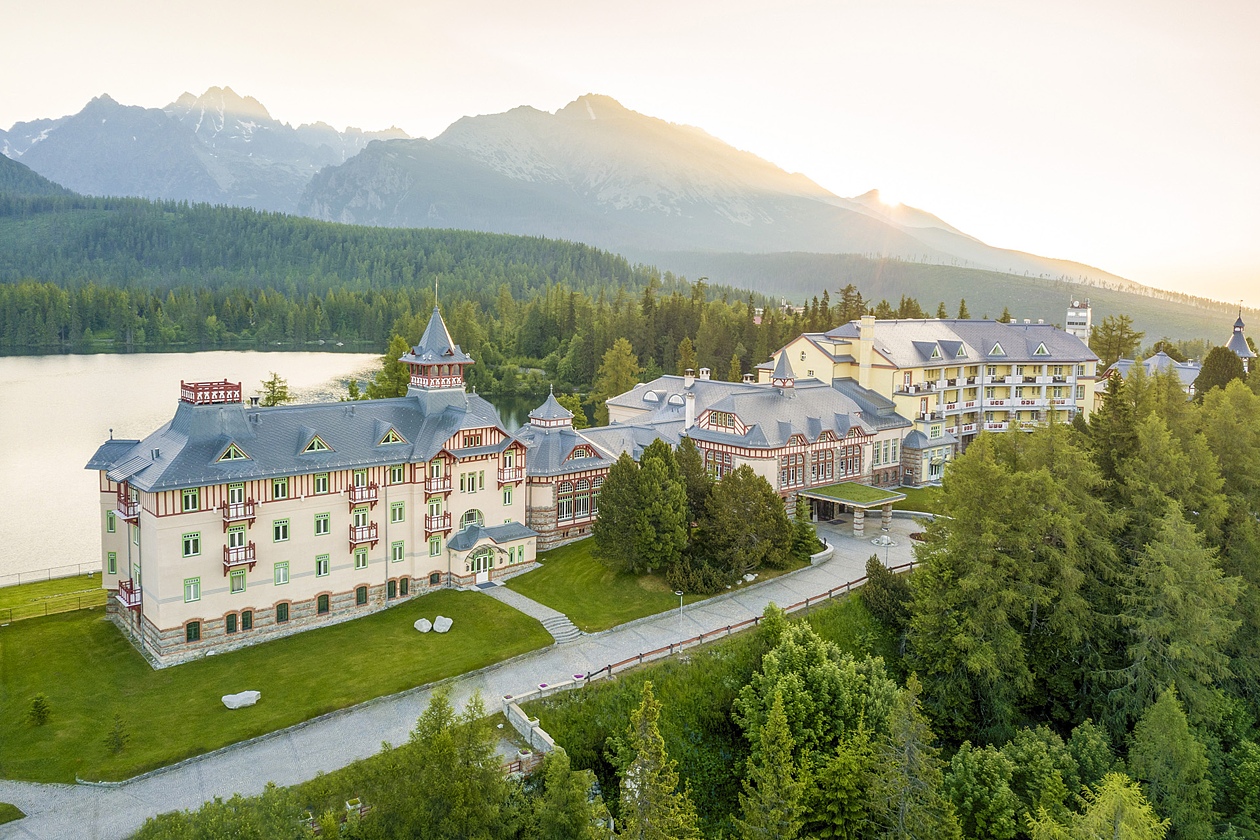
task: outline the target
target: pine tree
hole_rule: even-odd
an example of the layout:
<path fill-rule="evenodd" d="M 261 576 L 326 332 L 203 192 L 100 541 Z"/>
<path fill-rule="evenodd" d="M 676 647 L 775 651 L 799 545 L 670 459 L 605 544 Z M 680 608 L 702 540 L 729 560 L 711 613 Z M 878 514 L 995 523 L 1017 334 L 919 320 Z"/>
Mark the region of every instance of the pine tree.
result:
<path fill-rule="evenodd" d="M 689 523 L 698 523 L 705 513 L 707 503 L 713 483 L 704 466 L 700 451 L 692 438 L 684 436 L 675 453 L 675 457 L 686 493 Z"/>
<path fill-rule="evenodd" d="M 1027 826 L 1031 840 L 1148 840 L 1164 840 L 1170 823 L 1166 820 L 1160 820 L 1138 785 L 1123 773 L 1108 773 L 1095 788 L 1085 789 L 1085 812 L 1073 816 L 1067 826 L 1056 821 L 1044 811 L 1035 816 L 1027 816 Z"/>
<path fill-rule="evenodd" d="M 957 318 L 960 320 L 966 320 L 971 318 L 965 299 L 960 299 Z"/>
<path fill-rule="evenodd" d="M 678 563 L 687 544 L 689 535 L 686 490 L 671 448 L 662 440 L 658 439 L 643 450 L 638 475 L 638 505 L 642 518 L 638 536 L 637 556 L 646 560 L 646 570 L 667 569 Z"/>
<path fill-rule="evenodd" d="M 638 840 L 701 840 L 697 813 L 687 791 L 679 789 L 677 762 L 670 759 L 659 731 L 660 704 L 654 697 L 651 681 L 643 684 L 641 704 L 631 714 L 630 727 L 617 759 L 621 767 L 620 830 L 618 836 Z"/>
<path fill-rule="evenodd" d="M 287 381 L 274 372 L 271 372 L 270 377 L 262 382 L 262 388 L 261 405 L 270 407 L 290 402 L 294 399 L 290 394 Z"/>
<path fill-rule="evenodd" d="M 603 563 L 617 570 L 639 573 L 647 570 L 650 560 L 639 554 L 643 539 L 648 536 L 646 518 L 642 510 L 639 477 L 639 467 L 628 454 L 624 452 L 610 468 L 600 491 L 600 515 L 592 527 L 592 535 L 595 545 L 595 554 Z"/>
<path fill-rule="evenodd" d="M 1107 317 L 1093 327 L 1088 343 L 1091 350 L 1100 358 L 1099 369 L 1105 369 L 1121 358 L 1133 358 L 1145 333 L 1133 329 L 1131 317 L 1124 315 L 1113 315 Z"/>
<path fill-rule="evenodd" d="M 938 305 L 935 316 L 936 319 L 944 320 L 949 318 L 949 314 L 944 302 L 942 300 Z"/>
<path fill-rule="evenodd" d="M 731 358 L 727 375 L 727 381 L 734 382 L 738 382 L 742 381 L 742 365 L 739 353 L 734 353 Z"/>
<path fill-rule="evenodd" d="M 698 367 L 698 361 L 695 349 L 690 337 L 685 337 L 679 342 L 677 350 L 677 366 L 676 371 L 677 375 L 681 376 L 685 374 L 687 370 L 695 371 Z"/>
<path fill-rule="evenodd" d="M 411 352 L 408 343 L 400 334 L 392 336 L 387 350 L 381 358 L 382 367 L 367 385 L 366 393 L 367 399 L 379 399 L 406 396 L 410 383 L 410 370 L 399 358 Z"/>
<path fill-rule="evenodd" d="M 589 771 L 575 772 L 571 770 L 570 758 L 564 750 L 557 749 L 547 754 L 542 765 L 543 791 L 536 804 L 537 826 L 536 840 L 603 840 L 610 835 L 597 821 L 603 802 L 598 802 L 599 808 L 587 798 L 593 782 L 593 774 Z"/>
<path fill-rule="evenodd" d="M 793 742 L 788 728 L 782 695 L 776 694 L 765 722 L 761 729 L 759 759 L 750 763 L 749 773 L 744 782 L 744 791 L 739 797 L 742 814 L 735 822 L 742 840 L 796 840 L 802 826 L 804 783 L 793 757 Z"/>
<path fill-rule="evenodd" d="M 943 790 L 953 804 L 964 836 L 970 840 L 1008 840 L 1017 834 L 1017 815 L 1022 805 L 1009 786 L 1015 766 L 1002 753 L 990 746 L 974 749 L 968 740 L 963 743 L 950 762 L 949 768 L 944 777 Z"/>
<path fill-rule="evenodd" d="M 1195 399 L 1201 402 L 1207 393 L 1214 389 L 1223 389 L 1232 381 L 1244 379 L 1246 375 L 1242 360 L 1230 350 L 1222 346 L 1216 346 L 1211 349 L 1204 360 L 1199 374 L 1194 383 Z"/>
<path fill-rule="evenodd" d="M 1212 823 L 1212 786 L 1209 780 L 1207 751 L 1191 731 L 1174 689 L 1169 686 L 1145 713 L 1134 728 L 1129 760 L 1130 770 L 1143 785 L 1156 809 L 1167 816 L 1176 840 L 1205 840 L 1213 836 Z"/>

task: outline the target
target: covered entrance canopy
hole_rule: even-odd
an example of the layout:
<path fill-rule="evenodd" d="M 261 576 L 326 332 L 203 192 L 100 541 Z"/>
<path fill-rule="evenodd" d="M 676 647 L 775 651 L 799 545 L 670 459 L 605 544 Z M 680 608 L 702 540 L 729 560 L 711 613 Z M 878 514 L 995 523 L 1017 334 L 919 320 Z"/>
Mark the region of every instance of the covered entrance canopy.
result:
<path fill-rule="evenodd" d="M 816 510 L 827 510 L 833 519 L 844 507 L 853 510 L 853 536 L 860 538 L 864 536 L 865 518 L 866 511 L 878 508 L 882 510 L 881 523 L 885 528 L 891 524 L 891 513 L 893 504 L 906 498 L 905 494 L 866 485 L 856 482 L 848 481 L 799 491 L 799 495 L 812 501 Z"/>

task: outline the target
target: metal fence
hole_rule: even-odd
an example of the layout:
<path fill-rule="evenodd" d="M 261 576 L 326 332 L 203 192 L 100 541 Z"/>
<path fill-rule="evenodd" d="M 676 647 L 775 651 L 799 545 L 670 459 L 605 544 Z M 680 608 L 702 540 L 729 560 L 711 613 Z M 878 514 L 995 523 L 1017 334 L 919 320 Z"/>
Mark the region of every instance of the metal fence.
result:
<path fill-rule="evenodd" d="M 100 607 L 106 604 L 108 593 L 102 588 L 89 593 L 58 595 L 11 607 L 0 607 L 0 626 L 17 621 L 85 609 Z"/>
<path fill-rule="evenodd" d="M 6 574 L 0 575 L 0 588 L 42 581 L 99 573 L 101 569 L 101 563 L 90 563 L 70 564 L 37 570 Z"/>

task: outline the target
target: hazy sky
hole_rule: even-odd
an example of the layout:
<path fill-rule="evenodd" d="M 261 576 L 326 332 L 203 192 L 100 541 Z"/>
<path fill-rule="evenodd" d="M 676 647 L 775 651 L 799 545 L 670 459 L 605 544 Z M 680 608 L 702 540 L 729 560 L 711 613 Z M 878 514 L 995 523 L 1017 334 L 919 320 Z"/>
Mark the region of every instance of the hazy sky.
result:
<path fill-rule="evenodd" d="M 929 211 L 990 244 L 1082 261 L 1147 284 L 1260 304 L 1260 3 L 1255 0 L 781 0 L 638 0 L 634 2 L 366 0 L 228 0 L 195 4 L 174 0 L 43 0 L 8 6 L 0 36 L 0 124 L 72 113 L 102 91 L 127 104 L 161 107 L 183 93 L 222 84 L 261 100 L 279 120 L 377 128 L 395 124 L 417 136 L 434 136 L 461 115 L 497 112 L 524 104 L 553 111 L 584 92 L 603 93 L 642 113 L 691 124 L 849 197 L 871 189 Z"/>

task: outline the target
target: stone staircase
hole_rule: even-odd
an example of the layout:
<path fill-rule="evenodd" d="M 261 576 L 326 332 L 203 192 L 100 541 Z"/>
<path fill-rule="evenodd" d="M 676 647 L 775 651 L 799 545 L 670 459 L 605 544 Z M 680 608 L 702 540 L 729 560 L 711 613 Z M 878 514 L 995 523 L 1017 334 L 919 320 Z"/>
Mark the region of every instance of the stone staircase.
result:
<path fill-rule="evenodd" d="M 579 638 L 583 633 L 563 614 L 541 619 L 541 624 L 553 637 L 557 643 L 565 643 Z"/>

